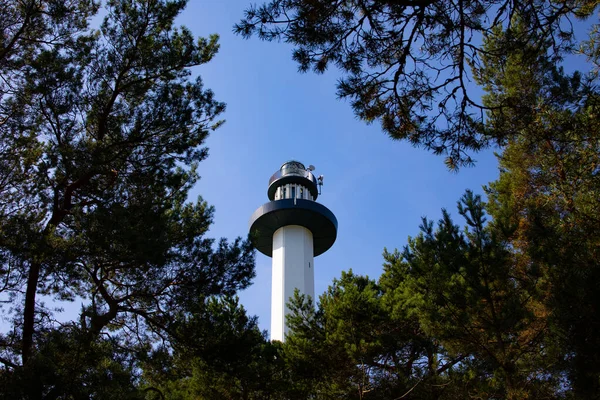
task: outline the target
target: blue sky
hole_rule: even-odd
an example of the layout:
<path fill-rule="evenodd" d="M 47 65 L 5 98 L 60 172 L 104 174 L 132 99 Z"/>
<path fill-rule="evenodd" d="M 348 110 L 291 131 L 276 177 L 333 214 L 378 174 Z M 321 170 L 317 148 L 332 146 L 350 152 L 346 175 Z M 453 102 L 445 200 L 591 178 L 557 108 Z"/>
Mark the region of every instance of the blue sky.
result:
<path fill-rule="evenodd" d="M 285 43 L 265 42 L 255 39 L 245 40 L 232 33 L 232 26 L 242 18 L 244 9 L 251 3 L 247 0 L 209 1 L 192 0 L 177 22 L 190 28 L 197 37 L 219 33 L 221 48 L 215 59 L 194 71 L 202 76 L 206 86 L 214 91 L 218 99 L 227 103 L 226 123 L 211 135 L 207 142 L 211 154 L 200 166 L 201 179 L 190 195 L 191 199 L 200 195 L 217 210 L 209 236 L 233 238 L 247 235 L 249 218 L 254 210 L 267 201 L 268 178 L 286 161 L 292 159 L 316 166 L 315 174 L 325 176 L 322 196 L 317 200 L 334 212 L 339 222 L 338 240 L 329 251 L 315 259 L 315 294 L 321 294 L 344 269 L 375 278 L 380 275 L 383 249 L 403 248 L 409 236 L 416 236 L 422 215 L 437 220 L 441 215 L 441 208 L 447 208 L 456 217 L 456 202 L 467 188 L 483 194 L 481 186 L 497 178 L 497 162 L 491 151 L 477 154 L 477 167 L 461 169 L 458 174 L 447 171 L 442 158 L 403 142 L 391 141 L 376 124 L 369 126 L 355 118 L 348 102 L 338 100 L 335 95 L 335 84 L 339 74 L 334 68 L 323 75 L 297 73 L 297 66 L 291 59 L 292 47 Z M 252 286 L 239 295 L 249 313 L 258 316 L 261 329 L 268 329 L 270 324 L 271 259 L 257 252 L 256 277 Z"/>

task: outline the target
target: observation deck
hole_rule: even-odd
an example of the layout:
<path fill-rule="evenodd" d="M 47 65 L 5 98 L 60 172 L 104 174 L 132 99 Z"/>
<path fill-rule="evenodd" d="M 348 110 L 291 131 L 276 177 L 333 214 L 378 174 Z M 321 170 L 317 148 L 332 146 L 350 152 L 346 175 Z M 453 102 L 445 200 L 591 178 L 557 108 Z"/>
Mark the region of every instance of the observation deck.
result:
<path fill-rule="evenodd" d="M 328 250 L 336 241 L 338 224 L 335 215 L 326 207 L 315 201 L 319 194 L 318 186 L 320 181 L 301 163 L 296 161 L 288 161 L 281 166 L 280 170 L 274 173 L 269 180 L 268 193 L 269 202 L 262 205 L 253 213 L 250 219 L 250 238 L 256 249 L 271 258 L 273 251 L 273 235 L 281 227 L 291 225 L 298 225 L 309 229 L 313 236 L 313 253 L 315 257 Z"/>

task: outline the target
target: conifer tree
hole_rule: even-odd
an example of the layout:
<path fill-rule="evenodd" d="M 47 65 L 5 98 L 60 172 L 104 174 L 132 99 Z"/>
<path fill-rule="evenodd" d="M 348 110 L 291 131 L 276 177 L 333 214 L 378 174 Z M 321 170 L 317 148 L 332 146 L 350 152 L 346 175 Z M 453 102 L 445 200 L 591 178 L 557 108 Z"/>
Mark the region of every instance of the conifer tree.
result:
<path fill-rule="evenodd" d="M 103 20 L 97 29 L 89 26 L 91 18 L 98 18 L 99 4 L 89 1 L 21 0 L 0 2 L 2 33 L 0 40 L 0 275 L 2 279 L 0 292 L 13 326 L 0 337 L 1 380 L 12 382 L 17 393 L 29 398 L 104 397 L 93 390 L 102 384 L 101 375 L 110 380 L 125 372 L 127 385 L 133 388 L 139 355 L 148 351 L 156 340 L 166 346 L 185 338 L 177 335 L 175 316 L 185 312 L 187 305 L 205 302 L 213 296 L 231 295 L 248 284 L 254 273 L 254 254 L 249 244 L 237 238 L 233 243 L 205 238 L 214 210 L 201 199 L 188 201 L 188 192 L 198 178 L 198 163 L 208 155 L 203 141 L 221 122 L 216 118 L 224 109 L 198 77 L 193 80 L 191 68 L 209 62 L 218 50 L 217 36 L 195 39 L 187 28 L 174 26 L 174 21 L 187 2 L 180 0 L 110 0 L 101 4 Z M 52 311 L 43 302 L 57 300 L 82 302 L 79 319 L 58 325 Z M 60 364 L 72 360 L 72 366 Z"/>
<path fill-rule="evenodd" d="M 558 388 L 558 381 L 546 366 L 554 360 L 545 348 L 544 340 L 548 334 L 546 320 L 547 311 L 541 300 L 545 288 L 544 279 L 534 271 L 522 270 L 504 237 L 491 225 L 486 225 L 485 210 L 480 198 L 467 191 L 458 205 L 459 213 L 468 224 L 462 233 L 445 210 L 436 230 L 431 221 L 424 220 L 421 234 L 414 239 L 410 239 L 401 256 L 383 275 L 382 280 L 400 274 L 407 274 L 403 284 L 392 290 L 398 304 L 404 304 L 416 314 L 424 331 L 440 343 L 449 354 L 460 358 L 459 365 L 466 370 L 464 380 L 471 375 L 473 382 L 465 381 L 471 393 L 477 393 L 484 398 L 497 397 L 510 399 L 539 398 L 553 394 Z"/>
<path fill-rule="evenodd" d="M 463 231 L 456 225 L 445 210 L 436 228 L 433 222 L 424 219 L 419 236 L 410 239 L 403 252 L 384 252 L 384 271 L 378 282 L 346 272 L 322 295 L 317 309 L 304 297 L 293 299 L 289 321 L 291 332 L 282 349 L 292 379 L 291 398 L 327 398 L 382 399 L 409 397 L 415 399 L 451 399 L 468 397 L 517 399 L 530 398 L 559 398 L 563 390 L 560 365 L 560 353 L 548 324 L 548 310 L 546 301 L 547 281 L 538 270 L 523 269 L 520 256 L 514 253 L 507 239 L 496 225 L 486 223 L 485 206 L 480 197 L 467 190 L 457 207 L 466 224 Z"/>
<path fill-rule="evenodd" d="M 507 53 L 488 53 L 481 45 L 481 39 L 498 27 L 508 28 L 516 14 L 527 21 L 527 29 L 518 36 L 508 37 L 507 49 L 514 49 L 527 42 L 552 43 L 551 54 L 557 61 L 575 46 L 572 27 L 577 20 L 592 15 L 598 3 L 592 0 L 516 0 L 439 1 L 427 0 L 362 0 L 340 1 L 318 0 L 272 0 L 246 8 L 245 16 L 235 27 L 235 31 L 245 37 L 255 35 L 264 40 L 281 40 L 294 45 L 293 57 L 302 72 L 312 70 L 320 74 L 333 65 L 343 73 L 337 87 L 338 97 L 350 100 L 356 116 L 368 123 L 379 122 L 384 132 L 392 138 L 404 140 L 445 156 L 450 169 L 473 163 L 473 153 L 490 145 L 505 145 L 506 135 L 491 136 L 483 128 L 486 112 L 501 110 L 482 103 L 474 90 L 471 68 L 480 66 L 484 57 L 501 59 Z M 503 103 L 501 108 L 512 107 L 512 103 Z"/>
<path fill-rule="evenodd" d="M 174 400 L 179 399 L 213 399 L 217 398 L 240 399 L 279 399 L 283 388 L 278 386 L 283 369 L 278 345 L 267 341 L 264 333 L 258 329 L 256 317 L 249 317 L 236 298 L 226 297 L 213 299 L 187 307 L 186 312 L 177 316 L 176 328 L 179 336 L 185 336 L 187 340 L 178 342 L 171 348 L 162 347 L 154 351 L 143 362 L 144 373 L 143 378 L 146 385 L 157 389 L 149 398 Z"/>
<path fill-rule="evenodd" d="M 490 208 L 495 224 L 506 233 L 523 270 L 535 270 L 546 283 L 545 306 L 548 311 L 548 321 L 558 338 L 566 371 L 575 394 L 580 398 L 594 398 L 600 395 L 600 345 L 594 332 L 600 329 L 599 298 L 596 285 L 600 277 L 600 227 L 598 217 L 600 213 L 600 182 L 598 178 L 600 154 L 600 126 L 598 122 L 598 94 L 594 84 L 595 74 L 567 73 L 553 63 L 544 47 L 530 45 L 523 51 L 514 51 L 505 58 L 503 64 L 487 61 L 479 76 L 490 94 L 484 99 L 491 107 L 507 99 L 519 99 L 519 108 L 490 116 L 489 130 L 515 133 L 500 158 L 501 176 L 489 187 Z M 505 44 L 506 32 L 497 31 L 485 44 L 491 51 Z M 591 40 L 585 48 L 592 60 L 598 44 Z M 523 29 L 518 23 L 514 29 Z"/>

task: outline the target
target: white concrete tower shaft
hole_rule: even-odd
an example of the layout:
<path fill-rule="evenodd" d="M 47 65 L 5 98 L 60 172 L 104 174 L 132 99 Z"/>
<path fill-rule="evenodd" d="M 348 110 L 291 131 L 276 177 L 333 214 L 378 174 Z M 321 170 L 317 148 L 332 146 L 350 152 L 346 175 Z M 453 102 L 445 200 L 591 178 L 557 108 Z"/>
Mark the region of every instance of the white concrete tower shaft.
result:
<path fill-rule="evenodd" d="M 288 330 L 285 318 L 289 313 L 289 308 L 287 304 L 297 288 L 300 293 L 309 296 L 314 299 L 314 271 L 313 238 L 311 231 L 304 227 L 296 225 L 288 225 L 280 228 L 273 234 L 272 271 L 272 295 L 271 318 L 271 340 L 283 341 Z"/>
<path fill-rule="evenodd" d="M 300 293 L 314 298 L 314 258 L 329 249 L 335 241 L 337 234 L 337 220 L 330 210 L 315 201 L 319 194 L 318 187 L 319 183 L 310 170 L 305 168 L 303 164 L 296 161 L 288 161 L 269 180 L 268 196 L 271 201 L 258 208 L 250 219 L 250 237 L 257 250 L 272 258 L 271 340 L 284 341 L 289 331 L 285 318 L 290 312 L 288 304 L 296 288 Z"/>

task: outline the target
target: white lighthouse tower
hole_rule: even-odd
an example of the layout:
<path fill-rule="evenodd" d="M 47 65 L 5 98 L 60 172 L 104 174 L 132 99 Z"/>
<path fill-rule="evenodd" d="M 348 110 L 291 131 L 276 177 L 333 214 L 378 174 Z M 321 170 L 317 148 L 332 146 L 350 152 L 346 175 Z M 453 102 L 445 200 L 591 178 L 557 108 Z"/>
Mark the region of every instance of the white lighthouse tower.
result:
<path fill-rule="evenodd" d="M 314 298 L 314 258 L 328 250 L 336 240 L 337 232 L 337 221 L 333 213 L 326 207 L 316 202 L 323 177 L 316 179 L 312 173 L 313 167 L 306 168 L 302 163 L 295 161 L 288 161 L 269 179 L 268 196 L 270 201 L 257 209 L 253 214 L 250 221 L 250 237 L 255 247 L 262 253 L 272 258 L 271 340 L 283 341 L 288 330 L 285 318 L 289 311 L 287 304 L 295 289 Z"/>

